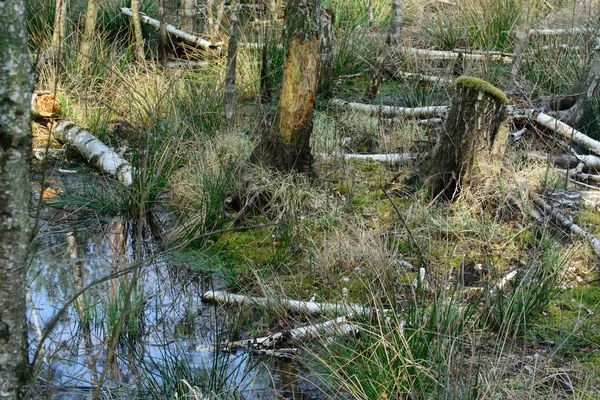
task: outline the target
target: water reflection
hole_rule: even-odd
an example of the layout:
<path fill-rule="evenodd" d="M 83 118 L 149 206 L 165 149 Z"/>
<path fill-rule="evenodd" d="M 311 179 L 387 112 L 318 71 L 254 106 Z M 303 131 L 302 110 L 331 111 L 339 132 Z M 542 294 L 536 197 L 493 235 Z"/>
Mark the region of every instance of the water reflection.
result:
<path fill-rule="evenodd" d="M 227 317 L 223 312 L 201 302 L 201 295 L 215 284 L 211 273 L 189 274 L 180 261 L 176 262 L 164 257 L 156 257 L 149 229 L 144 229 L 139 249 L 143 259 L 148 261 L 141 266 L 136 284 L 130 292 L 131 273 L 116 277 L 93 287 L 78 298 L 61 318 L 44 344 L 39 370 L 30 391 L 33 398 L 89 398 L 94 388 L 102 381 L 103 396 L 112 398 L 171 397 L 179 390 L 188 391 L 183 379 L 191 386 L 197 386 L 203 394 L 220 393 L 219 398 L 271 399 L 280 398 L 320 398 L 320 391 L 314 387 L 303 387 L 289 378 L 299 376 L 294 365 L 242 353 L 236 354 L 195 351 L 198 345 L 214 343 L 229 335 L 224 322 Z M 90 220 L 82 224 L 72 223 L 57 225 L 46 224 L 38 239 L 38 250 L 29 269 L 29 308 L 31 354 L 35 353 L 39 342 L 40 332 L 72 296 L 93 281 L 129 268 L 134 260 L 137 226 L 116 217 L 108 221 Z M 111 339 L 119 329 L 114 361 L 107 364 Z M 132 304 L 127 312 L 122 314 L 127 294 Z M 118 323 L 124 314 L 124 324 Z M 278 373 L 279 368 L 288 373 Z"/>

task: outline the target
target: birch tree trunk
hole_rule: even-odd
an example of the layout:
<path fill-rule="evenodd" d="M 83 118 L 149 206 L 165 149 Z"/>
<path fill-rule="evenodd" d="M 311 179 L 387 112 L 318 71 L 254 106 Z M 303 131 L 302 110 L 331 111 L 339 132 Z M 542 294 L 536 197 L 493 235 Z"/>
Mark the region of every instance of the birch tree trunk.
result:
<path fill-rule="evenodd" d="M 238 12 L 238 6 L 236 1 L 232 0 L 231 5 L 231 21 L 230 36 L 228 48 L 227 63 L 224 92 L 225 108 L 225 116 L 229 126 L 231 128 L 233 124 L 235 105 L 235 92 L 236 76 L 237 54 L 237 34 Z"/>
<path fill-rule="evenodd" d="M 391 46 L 397 46 L 401 45 L 402 37 L 402 0 L 392 0 L 392 8 L 390 21 L 389 32 L 388 44 Z"/>
<path fill-rule="evenodd" d="M 85 27 L 83 36 L 80 48 L 80 64 L 87 65 L 90 61 L 91 56 L 92 52 L 92 44 L 94 37 L 97 18 L 98 12 L 98 0 L 88 0 Z"/>
<path fill-rule="evenodd" d="M 51 43 L 51 50 L 56 51 L 64 40 L 66 24 L 67 4 L 67 0 L 56 0 L 55 5 L 55 12 L 53 29 L 53 33 Z"/>
<path fill-rule="evenodd" d="M 466 189 L 478 178 L 481 171 L 489 171 L 489 168 L 483 168 L 485 164 L 502 158 L 508 136 L 508 132 L 499 133 L 500 126 L 506 118 L 504 106 L 507 102 L 505 95 L 501 91 L 490 84 L 477 78 L 467 77 L 462 77 L 456 80 L 457 92 L 452 102 L 444 131 L 441 135 L 428 160 L 425 172 L 428 177 L 425 182 L 432 196 L 437 197 L 442 194 L 447 198 L 454 198 L 457 193 Z"/>
<path fill-rule="evenodd" d="M 159 20 L 160 24 L 159 31 L 159 59 L 165 61 L 168 59 L 168 40 L 165 21 L 165 15 L 164 0 L 159 0 L 158 6 Z"/>
<path fill-rule="evenodd" d="M 179 13 L 180 21 L 180 29 L 185 32 L 192 34 L 196 32 L 196 13 L 197 9 L 196 4 L 196 0 L 182 0 L 180 9 Z"/>
<path fill-rule="evenodd" d="M 287 0 L 285 6 L 284 31 L 287 44 L 286 55 L 284 63 L 282 87 L 275 120 L 273 127 L 261 137 L 259 144 L 254 150 L 251 159 L 273 169 L 306 173 L 310 175 L 314 174 L 313 163 L 313 158 L 310 147 L 310 139 L 313 127 L 313 115 L 315 103 L 316 75 L 319 42 L 318 35 L 320 13 L 319 0 Z"/>
<path fill-rule="evenodd" d="M 529 20 L 530 4 L 531 0 L 523 0 L 521 5 L 518 22 L 518 29 L 516 33 L 516 39 L 513 53 L 515 56 L 512 63 L 510 73 L 512 80 L 516 81 L 520 73 L 522 64 L 523 54 L 526 50 L 529 37 L 529 25 L 528 27 Z"/>
<path fill-rule="evenodd" d="M 144 46 L 144 40 L 142 34 L 140 19 L 139 6 L 139 0 L 131 0 L 132 21 L 133 25 L 135 45 L 135 52 L 138 62 L 142 63 L 145 61 Z"/>
<path fill-rule="evenodd" d="M 331 88 L 331 74 L 333 62 L 333 14 L 327 10 L 321 10 L 321 22 L 319 42 L 319 54 L 317 76 L 317 91 L 318 93 L 327 95 Z"/>
<path fill-rule="evenodd" d="M 19 399 L 28 369 L 27 351 L 26 308 L 26 270 L 30 237 L 29 206 L 30 202 L 29 173 L 29 163 L 31 152 L 30 110 L 33 84 L 25 27 L 25 10 L 22 0 L 4 0 L 0 7 L 0 188 L 0 270 L 0 399 Z"/>

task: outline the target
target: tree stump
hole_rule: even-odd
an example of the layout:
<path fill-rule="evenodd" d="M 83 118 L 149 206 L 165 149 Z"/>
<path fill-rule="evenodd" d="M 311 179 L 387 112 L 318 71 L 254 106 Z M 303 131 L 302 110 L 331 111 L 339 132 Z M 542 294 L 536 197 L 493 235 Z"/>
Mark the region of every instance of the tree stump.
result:
<path fill-rule="evenodd" d="M 498 130 L 506 118 L 505 107 L 507 99 L 503 92 L 487 82 L 476 78 L 463 76 L 456 80 L 457 91 L 450 108 L 444 131 L 425 164 L 425 186 L 430 192 L 433 198 L 441 196 L 450 199 L 455 198 L 457 194 L 479 181 L 486 178 L 486 174 L 493 171 L 488 166 L 495 160 L 500 160 L 503 156 L 508 135 L 508 130 Z"/>

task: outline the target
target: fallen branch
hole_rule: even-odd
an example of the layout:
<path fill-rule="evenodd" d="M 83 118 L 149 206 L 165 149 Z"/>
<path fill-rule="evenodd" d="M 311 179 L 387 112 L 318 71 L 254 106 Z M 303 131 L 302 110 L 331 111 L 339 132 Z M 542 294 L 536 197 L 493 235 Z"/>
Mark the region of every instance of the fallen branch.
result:
<path fill-rule="evenodd" d="M 587 149 L 599 155 L 600 155 L 600 142 L 599 142 L 580 132 L 568 125 L 544 113 L 539 113 L 532 109 L 527 111 L 527 114 L 531 120 L 553 131 Z"/>
<path fill-rule="evenodd" d="M 455 60 L 461 55 L 465 60 L 482 61 L 500 61 L 506 64 L 509 64 L 513 62 L 512 57 L 494 54 L 468 54 L 451 51 L 445 51 L 413 48 L 409 47 L 402 47 L 401 50 L 406 55 L 413 56 L 420 59 L 439 60 Z"/>
<path fill-rule="evenodd" d="M 330 101 L 331 105 L 342 107 L 376 116 L 380 115 L 386 117 L 400 117 L 425 118 L 440 117 L 445 118 L 448 111 L 448 106 L 434 106 L 411 108 L 366 104 L 362 103 L 350 102 L 335 98 Z"/>
<path fill-rule="evenodd" d="M 173 26 L 169 24 L 165 24 L 165 30 L 169 33 L 177 37 L 183 41 L 191 45 L 198 46 L 205 49 L 218 49 L 223 44 L 220 42 L 213 44 L 206 40 L 180 30 Z M 153 19 L 142 13 L 140 13 L 140 22 L 151 26 L 158 30 L 160 27 L 160 21 Z M 133 15 L 131 9 L 123 7 L 121 10 L 122 13 L 130 17 Z"/>
<path fill-rule="evenodd" d="M 548 189 L 545 194 L 546 197 L 551 200 L 553 204 L 557 205 L 563 208 L 578 208 L 581 206 L 589 208 L 594 208 L 596 209 L 600 207 L 600 192 L 596 191 L 574 191 L 558 189 Z"/>
<path fill-rule="evenodd" d="M 226 304 L 242 304 L 247 305 L 276 306 L 280 306 L 292 311 L 310 314 L 326 314 L 324 313 L 351 315 L 361 315 L 369 313 L 371 309 L 356 304 L 348 303 L 344 304 L 324 303 L 320 303 L 311 301 L 307 302 L 295 300 L 256 297 L 228 293 L 224 291 L 208 291 L 203 296 L 203 300 L 209 302 L 216 302 Z"/>
<path fill-rule="evenodd" d="M 561 173 L 570 178 L 573 178 L 579 180 L 590 182 L 600 183 L 600 175 L 584 173 L 579 171 L 575 169 L 568 170 L 566 169 L 557 169 L 557 171 Z"/>
<path fill-rule="evenodd" d="M 550 216 L 564 228 L 567 229 L 576 235 L 585 238 L 590 244 L 594 252 L 597 256 L 600 256 L 600 240 L 590 233 L 586 231 L 563 215 L 560 211 L 543 200 L 541 196 L 537 194 L 527 187 L 525 187 L 528 196 L 532 198 L 535 204 L 543 210 L 545 214 Z"/>
<path fill-rule="evenodd" d="M 514 58 L 516 54 L 501 51 L 481 50 L 465 48 L 456 48 L 452 50 L 452 51 L 456 53 L 469 54 L 477 54 L 489 56 L 492 55 L 496 56 L 500 56 Z"/>
<path fill-rule="evenodd" d="M 385 163 L 392 164 L 403 162 L 410 160 L 416 159 L 418 157 L 414 154 L 408 153 L 379 154 L 351 154 L 335 153 L 329 154 L 325 153 L 321 153 L 320 156 L 324 158 L 330 158 L 339 157 L 343 158 L 347 160 L 371 160 Z"/>
<path fill-rule="evenodd" d="M 451 78 L 447 78 L 439 76 L 430 75 L 418 73 L 404 72 L 399 71 L 393 73 L 393 78 L 413 79 L 431 83 L 435 84 L 448 85 L 454 85 L 455 80 Z"/>
<path fill-rule="evenodd" d="M 109 174 L 115 177 L 121 182 L 126 185 L 131 185 L 132 181 L 132 169 L 131 164 L 109 148 L 88 131 L 71 121 L 63 121 L 53 127 L 52 133 L 58 141 L 72 146 L 92 165 L 101 171 Z"/>
<path fill-rule="evenodd" d="M 348 335 L 358 333 L 358 327 L 348 321 L 348 316 L 343 316 L 335 319 L 320 323 L 308 325 L 288 330 L 281 331 L 269 336 L 257 338 L 253 338 L 232 342 L 224 343 L 222 347 L 231 350 L 240 349 L 255 350 L 274 349 L 286 346 L 291 342 L 295 342 L 312 339 L 321 335 Z"/>
<path fill-rule="evenodd" d="M 529 29 L 529 35 L 534 36 L 556 36 L 572 34 L 581 33 L 597 33 L 599 29 L 588 27 L 572 27 L 574 28 L 554 29 Z"/>
<path fill-rule="evenodd" d="M 558 155 L 546 154 L 542 154 L 531 152 L 522 153 L 525 159 L 547 161 L 558 167 L 571 169 L 576 168 L 579 164 L 583 164 L 583 168 L 590 170 L 600 171 L 600 157 L 592 155 L 578 155 L 562 154 Z"/>
<path fill-rule="evenodd" d="M 51 92 L 47 91 L 42 91 L 33 93 L 31 101 L 31 111 L 32 117 L 37 118 L 50 118 L 54 117 L 61 112 L 61 106 L 56 100 L 54 96 Z"/>

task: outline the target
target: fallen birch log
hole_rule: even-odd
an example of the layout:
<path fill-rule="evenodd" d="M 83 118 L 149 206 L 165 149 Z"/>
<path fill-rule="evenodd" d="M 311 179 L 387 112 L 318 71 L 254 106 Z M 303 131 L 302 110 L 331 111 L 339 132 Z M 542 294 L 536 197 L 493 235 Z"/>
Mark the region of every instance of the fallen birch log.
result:
<path fill-rule="evenodd" d="M 553 218 L 561 226 L 576 235 L 585 238 L 590 244 L 594 252 L 597 256 L 600 256 L 600 240 L 590 233 L 583 229 L 565 216 L 556 208 L 550 205 L 545 201 L 543 200 L 541 196 L 537 194 L 527 187 L 526 186 L 526 191 L 528 195 L 541 210 L 547 215 Z"/>
<path fill-rule="evenodd" d="M 222 42 L 215 43 L 214 46 L 211 42 L 193 35 L 180 30 L 173 26 L 169 24 L 165 24 L 165 30 L 169 33 L 177 37 L 183 41 L 191 45 L 197 46 L 206 49 L 217 49 L 222 46 Z M 142 13 L 140 13 L 140 22 L 144 24 L 152 26 L 156 29 L 160 29 L 160 21 L 153 19 Z M 120 9 L 122 13 L 130 17 L 133 15 L 131 9 L 124 7 Z"/>
<path fill-rule="evenodd" d="M 33 93 L 31 101 L 31 113 L 34 118 L 49 118 L 54 117 L 61 112 L 61 106 L 56 100 L 54 96 L 51 92 L 47 91 L 42 91 Z"/>
<path fill-rule="evenodd" d="M 598 33 L 598 29 L 590 27 L 572 27 L 574 28 L 554 29 L 529 29 L 529 35 L 534 36 L 556 36 L 572 34 L 583 33 Z"/>
<path fill-rule="evenodd" d="M 565 208 L 574 209 L 582 207 L 598 209 L 600 206 L 600 192 L 596 191 L 574 191 L 558 189 L 548 189 L 545 193 L 546 197 L 551 200 L 552 204 L 556 205 L 564 209 Z"/>
<path fill-rule="evenodd" d="M 131 164 L 109 148 L 88 131 L 71 121 L 64 121 L 55 125 L 51 132 L 58 141 L 72 146 L 93 166 L 101 171 L 116 177 L 119 181 L 125 185 L 131 185 L 132 181 L 132 169 Z"/>
<path fill-rule="evenodd" d="M 367 104 L 347 101 L 335 98 L 329 101 L 332 105 L 366 113 L 373 116 L 395 117 L 418 118 L 427 118 L 440 117 L 444 118 L 447 116 L 448 106 L 434 106 L 411 108 Z"/>
<path fill-rule="evenodd" d="M 575 169 L 568 170 L 566 169 L 557 169 L 557 171 L 561 173 L 570 178 L 572 178 L 583 181 L 591 182 L 600 183 L 600 175 L 594 174 L 584 173 L 579 171 Z"/>
<path fill-rule="evenodd" d="M 342 304 L 326 303 L 322 303 L 311 301 L 306 302 L 302 301 L 274 298 L 269 298 L 255 297 L 229 293 L 224 291 L 208 291 L 203 296 L 203 300 L 209 302 L 215 302 L 225 304 L 257 305 L 274 307 L 279 306 L 291 311 L 312 314 L 326 314 L 363 315 L 369 313 L 371 309 L 356 304 L 348 303 Z"/>
<path fill-rule="evenodd" d="M 399 71 L 392 73 L 394 78 L 411 79 L 427 82 L 435 84 L 448 85 L 454 85 L 455 81 L 454 79 L 439 76 L 429 75 L 419 73 L 403 72 Z"/>
<path fill-rule="evenodd" d="M 422 49 L 407 47 L 402 47 L 401 50 L 404 55 L 412 56 L 419 59 L 440 60 L 455 60 L 461 55 L 465 60 L 482 61 L 501 61 L 502 63 L 509 64 L 513 62 L 512 57 L 494 54 L 468 54 L 451 51 L 445 51 L 426 49 Z"/>
<path fill-rule="evenodd" d="M 600 155 L 600 142 L 599 142 L 580 132 L 568 125 L 544 113 L 539 113 L 532 109 L 527 111 L 526 115 L 528 115 L 529 119 L 544 127 L 548 128 L 566 138 L 571 140 L 577 144 L 599 155 Z"/>
<path fill-rule="evenodd" d="M 363 154 L 341 153 L 322 153 L 319 155 L 323 158 L 343 158 L 346 160 L 369 160 L 386 163 L 387 164 L 394 164 L 416 159 L 418 157 L 414 154 L 408 153 L 376 154 Z"/>
<path fill-rule="evenodd" d="M 228 349 L 250 349 L 254 350 L 265 349 L 273 349 L 288 345 L 291 342 L 317 338 L 321 335 L 338 335 L 336 336 L 355 334 L 358 330 L 357 326 L 348 322 L 348 316 L 343 316 L 335 319 L 321 323 L 307 325 L 289 330 L 285 330 L 266 337 L 254 338 L 229 343 L 225 343 Z"/>
<path fill-rule="evenodd" d="M 558 167 L 572 169 L 576 168 L 579 164 L 583 164 L 583 169 L 600 171 L 600 157 L 592 155 L 578 155 L 564 154 L 558 155 L 546 154 L 542 154 L 531 152 L 527 152 L 522 155 L 525 159 L 547 161 Z"/>
<path fill-rule="evenodd" d="M 501 51 L 485 50 L 481 50 L 466 48 L 454 48 L 452 51 L 456 53 L 469 54 L 477 54 L 489 56 L 490 55 L 507 57 L 514 58 L 516 54 Z"/>

